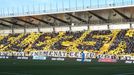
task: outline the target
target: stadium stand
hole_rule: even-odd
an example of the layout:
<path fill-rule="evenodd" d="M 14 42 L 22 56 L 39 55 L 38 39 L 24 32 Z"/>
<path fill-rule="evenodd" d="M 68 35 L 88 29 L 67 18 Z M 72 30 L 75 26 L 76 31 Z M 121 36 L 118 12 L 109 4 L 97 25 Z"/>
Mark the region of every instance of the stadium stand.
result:
<path fill-rule="evenodd" d="M 60 50 L 73 51 L 75 52 L 85 50 L 91 52 L 95 52 L 101 54 L 129 54 L 134 52 L 134 31 L 133 29 L 129 29 L 127 30 L 111 30 L 93 31 L 88 30 L 86 31 L 81 31 L 73 32 L 69 31 L 65 32 L 59 32 L 45 33 L 39 32 L 41 33 L 34 33 L 36 32 L 26 34 L 20 33 L 22 34 L 11 34 L 4 36 L 5 35 L 0 35 L 0 51 L 9 51 L 22 52 L 22 51 L 26 52 L 42 50 Z"/>

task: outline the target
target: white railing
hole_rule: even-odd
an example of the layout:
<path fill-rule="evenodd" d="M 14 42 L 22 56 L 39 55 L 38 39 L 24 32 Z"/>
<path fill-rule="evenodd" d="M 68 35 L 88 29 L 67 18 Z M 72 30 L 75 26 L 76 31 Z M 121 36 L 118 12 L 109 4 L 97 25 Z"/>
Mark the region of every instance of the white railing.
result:
<path fill-rule="evenodd" d="M 47 7 L 44 5 L 34 6 L 33 7 L 27 6 L 29 7 L 25 6 L 24 6 L 18 9 L 17 7 L 15 8 L 1 9 L 0 12 L 0 18 L 14 17 L 25 16 L 39 15 L 50 14 L 60 13 L 71 12 L 87 11 L 92 10 L 97 10 L 106 9 L 115 8 L 130 7 L 134 6 L 134 0 L 121 0 L 120 2 L 116 2 L 108 3 L 108 0 L 104 0 L 107 1 L 106 3 L 102 4 L 102 2 L 97 2 L 99 3 L 95 5 L 91 5 L 90 4 L 92 4 L 94 3 L 91 3 L 91 1 L 92 0 L 81 0 L 84 2 L 80 5 L 82 6 L 78 6 L 76 1 L 76 3 L 73 3 L 77 5 L 73 5 L 76 7 L 71 7 L 71 3 L 72 2 L 68 3 L 65 4 L 69 6 L 67 7 L 66 8 L 64 4 L 62 4 L 63 6 L 59 8 L 60 7 L 50 8 L 45 8 Z M 90 2 L 89 4 L 89 5 L 88 5 L 86 5 L 84 1 Z M 50 7 L 53 5 L 49 4 L 51 5 L 47 6 L 48 7 Z M 37 7 L 39 8 L 34 8 Z M 101 0 L 97 0 L 99 1 Z"/>

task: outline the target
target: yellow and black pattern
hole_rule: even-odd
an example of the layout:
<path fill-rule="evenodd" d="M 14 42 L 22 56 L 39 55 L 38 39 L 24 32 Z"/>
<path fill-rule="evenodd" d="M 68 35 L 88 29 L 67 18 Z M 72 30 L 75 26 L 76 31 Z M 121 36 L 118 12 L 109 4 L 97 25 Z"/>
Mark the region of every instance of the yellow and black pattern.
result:
<path fill-rule="evenodd" d="M 46 50 L 57 50 L 74 51 L 74 52 L 81 51 L 85 50 L 83 51 L 93 52 L 101 54 L 106 54 L 104 53 L 111 54 L 127 54 L 134 53 L 134 30 L 132 29 L 128 29 L 130 30 L 110 30 L 94 31 L 86 30 L 88 31 L 84 31 L 70 32 L 72 31 L 63 32 L 41 33 L 35 33 L 35 32 L 27 34 L 10 34 L 5 36 L 1 35 L 0 36 L 0 51 L 13 51 L 18 52 L 22 51 L 27 52 L 33 51 Z"/>

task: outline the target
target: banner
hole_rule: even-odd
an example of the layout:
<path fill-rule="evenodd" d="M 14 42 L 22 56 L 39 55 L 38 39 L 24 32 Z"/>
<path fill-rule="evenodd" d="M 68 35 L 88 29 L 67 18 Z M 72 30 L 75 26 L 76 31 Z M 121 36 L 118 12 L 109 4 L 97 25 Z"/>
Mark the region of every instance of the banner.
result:
<path fill-rule="evenodd" d="M 127 60 L 126 62 L 125 60 L 125 63 L 130 64 L 134 64 L 134 61 Z"/>
<path fill-rule="evenodd" d="M 91 59 L 84 59 L 84 62 L 91 62 Z M 81 62 L 83 60 L 81 59 L 77 59 L 75 60 Z"/>
<path fill-rule="evenodd" d="M 102 58 L 98 60 L 98 62 L 102 62 L 111 63 L 116 63 L 118 61 L 115 59 L 106 58 Z"/>
<path fill-rule="evenodd" d="M 0 56 L 0 59 L 9 59 L 9 57 L 7 56 Z"/>
<path fill-rule="evenodd" d="M 68 52 L 64 50 L 50 50 L 48 51 L 39 51 L 27 53 L 23 52 L 0 52 L 0 56 L 7 56 L 8 57 L 13 56 L 17 56 L 19 60 L 20 59 L 28 59 L 24 57 L 34 57 L 35 59 L 38 58 L 45 59 L 43 57 L 49 57 L 64 58 L 82 58 L 81 53 L 82 52 Z M 126 55 L 120 55 L 118 56 L 105 54 L 101 54 L 90 52 L 84 52 L 86 60 L 87 59 L 102 59 L 107 58 L 111 59 L 124 60 L 134 60 L 134 56 Z M 6 58 L 4 57 L 0 57 L 1 58 Z M 41 57 L 39 57 L 40 55 Z M 22 57 L 24 58 L 21 58 Z"/>
<path fill-rule="evenodd" d="M 38 52 L 31 52 L 30 55 L 33 56 L 40 56 L 38 55 L 42 56 L 53 57 L 63 57 L 76 58 L 83 58 L 81 56 L 81 52 L 69 52 L 69 53 L 65 51 L 42 51 Z M 96 54 L 94 53 L 86 52 L 85 54 L 85 58 L 96 58 Z"/>
<path fill-rule="evenodd" d="M 28 60 L 30 58 L 28 57 L 17 57 L 17 59 L 21 59 Z"/>
<path fill-rule="evenodd" d="M 63 61 L 65 61 L 65 58 L 51 58 L 51 60 Z"/>
<path fill-rule="evenodd" d="M 46 60 L 46 57 L 42 56 L 33 56 L 33 60 Z"/>

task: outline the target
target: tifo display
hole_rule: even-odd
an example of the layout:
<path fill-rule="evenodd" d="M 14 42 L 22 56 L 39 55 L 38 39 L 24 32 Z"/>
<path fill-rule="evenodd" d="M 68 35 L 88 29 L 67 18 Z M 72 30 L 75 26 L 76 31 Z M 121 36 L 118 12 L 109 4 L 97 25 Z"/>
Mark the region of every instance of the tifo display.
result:
<path fill-rule="evenodd" d="M 111 30 L 93 31 L 89 31 L 91 30 L 85 31 L 72 32 L 70 31 L 66 32 L 62 32 L 42 33 L 35 33 L 21 34 L 14 34 L 4 35 L 0 35 L 0 52 L 24 52 L 25 54 L 29 54 L 30 52 L 47 51 L 55 51 L 60 50 L 68 52 L 81 52 L 81 51 L 94 53 L 101 54 L 118 55 L 133 55 L 134 51 L 134 30 L 132 29 L 128 29 L 130 30 Z"/>

